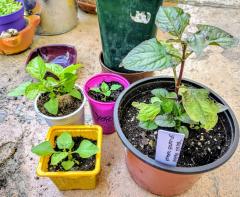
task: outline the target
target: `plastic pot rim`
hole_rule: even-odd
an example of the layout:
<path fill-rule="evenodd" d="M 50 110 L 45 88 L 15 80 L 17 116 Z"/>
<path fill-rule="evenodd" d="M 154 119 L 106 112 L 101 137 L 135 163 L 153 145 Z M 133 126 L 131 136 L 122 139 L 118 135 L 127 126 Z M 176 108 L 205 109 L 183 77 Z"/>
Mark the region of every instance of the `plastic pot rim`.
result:
<path fill-rule="evenodd" d="M 106 76 L 111 76 L 116 77 L 124 81 L 129 85 L 129 82 L 123 77 L 117 74 L 109 73 L 99 73 L 97 74 L 96 74 L 92 76 L 85 82 L 83 90 L 88 100 L 89 100 L 97 104 L 106 105 L 115 105 L 116 101 L 108 102 L 106 102 L 98 101 L 89 96 L 87 91 L 86 88 L 87 90 L 86 86 L 89 82 L 90 81 L 97 77 Z M 123 92 L 126 89 L 128 89 L 124 87 L 124 88 Z M 119 82 L 123 87 L 124 85 Z"/>
<path fill-rule="evenodd" d="M 189 83 L 199 88 L 208 89 L 210 93 L 219 99 L 224 105 L 228 107 L 227 113 L 228 112 L 232 119 L 233 124 L 232 125 L 235 132 L 232 132 L 233 134 L 229 148 L 222 157 L 213 162 L 206 165 L 195 167 L 174 167 L 163 164 L 145 155 L 134 147 L 128 140 L 122 130 L 120 124 L 118 114 L 118 110 L 121 101 L 127 92 L 132 91 L 130 90 L 140 84 L 155 80 L 164 81 L 169 81 L 169 80 L 173 81 L 173 77 L 163 76 L 160 77 L 151 77 L 140 80 L 132 84 L 126 89 L 121 93 L 116 102 L 114 110 L 114 125 L 117 132 L 122 142 L 127 149 L 131 152 L 139 159 L 157 169 L 169 172 L 169 173 L 184 174 L 198 174 L 207 172 L 216 168 L 224 164 L 228 160 L 229 160 L 234 153 L 237 148 L 239 140 L 239 128 L 237 120 L 233 112 L 228 104 L 216 93 L 204 85 L 194 81 L 187 79 L 183 79 L 183 83 Z"/>
<path fill-rule="evenodd" d="M 37 104 L 38 98 L 39 98 L 41 94 L 39 94 L 36 98 L 34 102 L 34 108 L 37 113 L 38 114 L 42 117 L 46 119 L 53 120 L 59 120 L 66 119 L 76 114 L 83 109 L 86 102 L 86 97 L 85 97 L 83 89 L 78 85 L 76 84 L 74 85 L 81 91 L 83 98 L 82 105 L 81 103 L 80 107 L 73 112 L 67 115 L 59 117 L 54 117 L 46 115 L 41 112 L 40 111 L 38 108 Z"/>

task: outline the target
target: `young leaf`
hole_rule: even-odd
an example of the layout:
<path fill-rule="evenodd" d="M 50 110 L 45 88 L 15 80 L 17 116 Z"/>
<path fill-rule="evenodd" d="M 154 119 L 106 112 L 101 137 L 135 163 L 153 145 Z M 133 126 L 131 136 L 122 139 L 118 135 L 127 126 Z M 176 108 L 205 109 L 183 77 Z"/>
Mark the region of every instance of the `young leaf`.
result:
<path fill-rule="evenodd" d="M 65 132 L 61 134 L 57 139 L 57 145 L 59 149 L 71 149 L 73 142 L 72 137 L 69 133 Z"/>
<path fill-rule="evenodd" d="M 153 103 L 157 103 L 157 101 L 160 105 L 162 102 L 159 97 L 152 97 L 151 100 L 152 105 Z"/>
<path fill-rule="evenodd" d="M 169 99 L 164 99 L 161 104 L 161 106 L 164 112 L 167 113 L 171 113 L 173 109 L 174 105 L 174 101 Z"/>
<path fill-rule="evenodd" d="M 181 114 L 178 118 L 177 116 L 177 119 L 184 123 L 189 124 L 194 124 L 195 122 L 191 120 L 188 114 L 186 113 Z"/>
<path fill-rule="evenodd" d="M 179 64 L 180 60 L 180 59 L 175 57 L 179 54 L 179 53 L 177 49 L 175 49 L 173 45 L 162 42 L 157 41 L 156 38 L 154 38 L 143 42 L 129 52 L 127 56 L 123 59 L 122 63 L 124 67 L 125 68 L 129 70 L 140 71 L 151 71 L 162 70 L 170 67 L 174 67 Z M 173 54 L 175 55 L 170 55 Z"/>
<path fill-rule="evenodd" d="M 113 84 L 110 89 L 112 91 L 114 91 L 120 89 L 122 86 L 118 84 Z"/>
<path fill-rule="evenodd" d="M 31 83 L 31 84 L 27 86 L 25 91 L 25 95 L 28 99 L 32 100 L 36 98 L 38 94 L 42 93 L 44 89 L 44 86 L 43 88 L 42 83 Z"/>
<path fill-rule="evenodd" d="M 111 95 L 111 91 L 109 90 L 105 92 L 102 93 L 107 97 L 109 97 Z"/>
<path fill-rule="evenodd" d="M 162 98 L 160 97 L 166 97 L 169 93 L 166 89 L 162 88 L 156 88 L 158 89 L 153 89 L 151 92 L 154 96 Z"/>
<path fill-rule="evenodd" d="M 100 93 L 102 91 L 98 88 L 92 88 L 91 90 L 97 93 Z"/>
<path fill-rule="evenodd" d="M 15 97 L 24 95 L 25 93 L 26 88 L 32 83 L 30 82 L 26 82 L 22 84 L 21 85 L 14 89 L 10 92 L 9 91 L 8 96 L 10 96 Z"/>
<path fill-rule="evenodd" d="M 139 128 L 140 127 L 147 130 L 154 130 L 158 128 L 158 124 L 157 126 L 154 121 L 147 121 L 141 122 L 140 120 L 139 124 Z"/>
<path fill-rule="evenodd" d="M 236 43 L 237 45 L 237 39 L 232 36 L 232 35 L 217 27 L 212 26 L 208 25 L 204 25 L 201 24 L 197 25 L 198 30 L 199 30 L 198 34 L 200 34 L 204 35 L 206 39 L 209 43 L 209 45 L 214 45 L 219 46 L 224 48 L 228 48 L 234 46 Z"/>
<path fill-rule="evenodd" d="M 173 99 L 177 99 L 177 94 L 174 92 L 169 92 L 166 96 L 166 98 Z"/>
<path fill-rule="evenodd" d="M 219 110 L 219 109 L 216 103 L 208 97 L 209 92 L 207 90 L 203 89 L 195 89 L 183 87 L 181 87 L 179 93 L 182 97 L 183 106 L 190 118 L 192 120 L 196 122 L 200 122 L 203 128 L 207 130 L 209 130 L 213 128 L 217 123 L 218 119 L 218 115 L 217 114 Z"/>
<path fill-rule="evenodd" d="M 52 147 L 51 143 L 48 141 L 44 141 L 46 142 L 43 142 L 40 144 L 32 148 L 31 151 L 32 152 L 38 155 L 39 156 L 46 156 L 50 155 L 55 152 L 53 148 Z"/>
<path fill-rule="evenodd" d="M 189 131 L 187 127 L 186 126 L 182 126 L 177 129 L 179 133 L 181 133 L 185 135 L 185 138 L 188 138 L 189 136 Z"/>
<path fill-rule="evenodd" d="M 74 165 L 74 162 L 70 160 L 66 161 L 63 161 L 61 164 L 64 169 L 65 171 L 66 169 L 66 171 L 71 169 Z"/>
<path fill-rule="evenodd" d="M 64 69 L 63 67 L 57 64 L 49 63 L 44 64 L 46 65 L 47 71 L 48 71 L 53 74 L 57 76 L 59 79 L 60 77 L 60 76 Z"/>
<path fill-rule="evenodd" d="M 63 86 L 65 91 L 68 92 L 69 92 L 74 88 L 76 80 L 77 80 L 77 76 L 71 73 L 66 73 L 65 72 L 64 77 L 61 81 L 61 82 Z"/>
<path fill-rule="evenodd" d="M 44 60 L 39 56 L 35 57 L 33 60 L 32 59 L 29 63 L 26 68 L 27 72 L 34 78 L 40 80 L 42 80 L 43 79 L 45 75 L 47 70 Z"/>
<path fill-rule="evenodd" d="M 82 93 L 78 92 L 80 91 L 74 88 L 73 90 L 68 93 L 73 97 L 77 98 L 77 99 L 81 100 L 82 95 L 80 94 Z"/>
<path fill-rule="evenodd" d="M 47 77 L 46 81 L 47 85 L 46 83 L 47 87 L 52 87 L 52 88 L 59 85 L 59 81 L 58 81 L 52 77 Z"/>
<path fill-rule="evenodd" d="M 90 141 L 88 140 L 83 140 L 80 144 L 79 148 L 75 151 L 75 152 L 79 154 L 81 158 L 88 158 L 96 154 L 99 150 L 97 146 Z"/>
<path fill-rule="evenodd" d="M 58 152 L 54 153 L 51 157 L 51 165 L 57 165 L 59 163 L 68 156 L 68 153 L 66 152 Z"/>
<path fill-rule="evenodd" d="M 141 110 L 139 112 L 137 118 L 137 119 L 142 122 L 149 121 L 153 121 L 158 114 L 160 113 L 160 109 L 161 109 L 159 104 L 155 103 L 153 104 L 149 104 L 133 102 L 132 105 L 132 106 L 137 108 Z"/>
<path fill-rule="evenodd" d="M 110 90 L 108 85 L 104 82 L 102 82 L 100 89 L 104 92 L 106 92 Z"/>
<path fill-rule="evenodd" d="M 190 19 L 190 15 L 184 12 L 181 8 L 175 7 L 163 7 L 161 6 L 157 14 L 155 22 L 158 28 L 159 28 L 163 31 L 167 32 L 174 36 L 178 37 L 180 39 L 182 35 L 182 34 L 189 23 Z"/>
<path fill-rule="evenodd" d="M 218 113 L 220 113 L 224 111 L 228 110 L 228 107 L 220 103 L 217 103 L 218 107 L 219 108 Z"/>
<path fill-rule="evenodd" d="M 164 115 L 160 115 L 155 118 L 155 124 L 159 125 L 157 126 L 166 127 L 175 127 L 176 125 L 176 124 L 173 118 L 170 116 L 166 114 L 162 114 Z"/>
<path fill-rule="evenodd" d="M 73 64 L 67 67 L 63 70 L 62 75 L 63 75 L 67 73 L 74 74 L 75 75 L 78 69 L 79 68 L 83 66 L 80 64 Z"/>
<path fill-rule="evenodd" d="M 58 112 L 58 102 L 57 98 L 51 98 L 49 101 L 44 104 L 44 108 L 50 113 L 54 115 L 56 115 Z"/>

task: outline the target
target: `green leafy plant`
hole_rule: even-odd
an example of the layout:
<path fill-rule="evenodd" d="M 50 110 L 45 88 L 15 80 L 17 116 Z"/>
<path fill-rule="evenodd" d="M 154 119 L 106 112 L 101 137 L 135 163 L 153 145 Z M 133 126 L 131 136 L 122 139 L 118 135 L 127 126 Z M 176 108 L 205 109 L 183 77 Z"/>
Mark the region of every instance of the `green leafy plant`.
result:
<path fill-rule="evenodd" d="M 186 87 L 181 84 L 186 60 L 193 52 L 197 55 L 202 54 L 205 48 L 210 45 L 218 46 L 224 48 L 232 47 L 237 44 L 238 40 L 228 33 L 219 28 L 213 26 L 200 24 L 196 25 L 198 30 L 194 33 L 186 33 L 187 26 L 189 25 L 190 19 L 190 15 L 184 12 L 181 8 L 175 7 L 160 7 L 160 8 L 157 14 L 155 23 L 159 29 L 170 34 L 170 39 L 163 41 L 159 41 L 155 38 L 145 41 L 133 49 L 123 60 L 122 64 L 127 70 L 142 71 L 151 71 L 162 70 L 168 68 L 172 69 L 175 82 L 175 92 L 169 92 L 165 89 L 156 89 L 152 91 L 153 96 L 150 104 L 142 103 L 135 103 L 131 104 L 139 110 L 137 118 L 140 122 L 139 124 L 142 128 L 150 130 L 156 129 L 158 126 L 165 127 L 172 127 L 188 136 L 188 131 L 186 124 L 195 129 L 203 128 L 209 131 L 218 123 L 218 113 L 222 111 L 225 107 L 209 98 L 209 92 L 204 89 L 195 89 L 191 87 Z M 180 71 L 178 75 L 176 67 L 180 65 Z"/>
<path fill-rule="evenodd" d="M 97 93 L 99 93 L 103 95 L 104 97 L 101 99 L 104 101 L 106 101 L 107 97 L 109 97 L 111 95 L 112 91 L 115 91 L 121 88 L 122 86 L 118 84 L 114 84 L 110 86 L 108 86 L 108 84 L 104 82 L 102 82 L 100 87 L 92 88 L 91 90 Z"/>
<path fill-rule="evenodd" d="M 17 11 L 21 9 L 22 7 L 22 6 L 21 2 L 20 2 L 13 0 L 1 0 L 0 3 L 0 16 L 3 16 L 8 15 Z"/>
<path fill-rule="evenodd" d="M 43 142 L 40 144 L 32 148 L 32 152 L 38 155 L 39 156 L 51 156 L 51 165 L 55 166 L 61 163 L 61 165 L 66 171 L 71 169 L 74 165 L 75 163 L 78 164 L 80 163 L 75 158 L 74 160 L 73 154 L 78 154 L 82 158 L 88 158 L 96 154 L 99 150 L 97 146 L 90 141 L 88 140 L 82 140 L 79 146 L 76 150 L 72 150 L 74 146 L 74 142 L 71 135 L 69 133 L 65 132 L 64 132 L 57 138 L 56 142 L 57 146 L 60 151 L 55 151 L 50 142 L 48 141 Z"/>
<path fill-rule="evenodd" d="M 43 59 L 39 56 L 29 62 L 26 68 L 27 72 L 34 78 L 38 81 L 34 82 L 29 81 L 22 84 L 7 95 L 12 96 L 20 96 L 24 95 L 31 100 L 36 98 L 40 94 L 49 94 L 49 100 L 44 104 L 44 108 L 51 114 L 56 115 L 58 112 L 59 105 L 64 99 L 64 102 L 70 102 L 73 97 L 81 100 L 82 96 L 80 92 L 76 89 L 75 84 L 77 79 L 77 75 L 76 70 L 82 66 L 78 64 L 71 65 L 65 68 L 59 65 L 50 63 L 45 63 Z"/>

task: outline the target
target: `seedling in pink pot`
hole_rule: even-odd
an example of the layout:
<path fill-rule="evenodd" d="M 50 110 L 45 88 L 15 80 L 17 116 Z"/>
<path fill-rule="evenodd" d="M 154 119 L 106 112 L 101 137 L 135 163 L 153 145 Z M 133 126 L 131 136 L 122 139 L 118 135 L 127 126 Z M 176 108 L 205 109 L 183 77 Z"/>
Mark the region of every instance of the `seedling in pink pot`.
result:
<path fill-rule="evenodd" d="M 102 126 L 104 135 L 105 134 L 110 134 L 114 132 L 115 130 L 113 122 L 113 111 L 115 103 L 115 102 L 123 90 L 129 86 L 129 82 L 124 78 L 121 76 L 115 74 L 107 73 L 102 73 L 92 76 L 85 84 L 84 89 L 85 95 L 86 95 L 90 105 L 91 110 L 94 123 L 99 125 Z"/>

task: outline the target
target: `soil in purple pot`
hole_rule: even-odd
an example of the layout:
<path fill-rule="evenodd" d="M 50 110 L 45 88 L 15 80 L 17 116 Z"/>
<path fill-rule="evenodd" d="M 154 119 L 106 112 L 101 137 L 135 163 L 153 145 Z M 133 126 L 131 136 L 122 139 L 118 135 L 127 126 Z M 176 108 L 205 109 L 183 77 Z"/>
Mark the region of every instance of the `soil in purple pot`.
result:
<path fill-rule="evenodd" d="M 74 159 L 80 163 L 78 164 L 75 162 L 74 166 L 71 169 L 71 171 L 89 171 L 94 170 L 96 161 L 96 155 L 92 156 L 88 158 L 81 158 L 78 153 L 74 153 L 73 155 L 72 153 L 73 159 Z M 63 167 L 62 167 L 60 162 L 58 165 L 54 166 L 50 164 L 51 162 L 51 158 L 48 163 L 48 170 L 51 172 L 65 171 Z M 77 149 L 79 146 L 82 140 L 83 140 L 86 138 L 80 137 L 73 137 L 74 144 L 73 151 Z M 97 142 L 93 140 L 86 139 L 90 141 L 96 145 Z M 54 150 L 57 151 L 62 151 L 56 147 Z M 64 160 L 62 161 L 67 161 L 67 158 Z M 56 137 L 55 139 L 55 144 L 56 142 Z"/>
<path fill-rule="evenodd" d="M 185 139 L 183 144 L 181 153 L 178 161 L 177 166 L 182 167 L 193 167 L 205 165 L 213 162 L 219 158 L 227 151 L 231 141 L 231 137 L 228 132 L 230 129 L 228 125 L 224 123 L 228 120 L 226 120 L 225 116 L 219 114 L 219 119 L 217 124 L 212 131 L 206 132 L 204 129 L 196 130 L 191 129 L 188 125 L 183 125 L 188 127 L 189 133 L 189 137 Z M 166 128 L 159 127 L 157 130 L 150 131 L 143 129 L 138 126 L 139 122 L 136 118 L 138 114 L 138 110 L 131 105 L 132 102 L 143 102 L 150 103 L 150 99 L 152 96 L 149 90 L 134 98 L 127 106 L 122 116 L 121 123 L 121 127 L 125 135 L 131 144 L 140 151 L 144 154 L 153 159 L 155 159 L 156 146 L 157 134 L 158 129 L 163 129 L 169 131 L 176 132 L 176 131 Z"/>
<path fill-rule="evenodd" d="M 60 95 L 56 96 L 59 98 L 59 103 L 58 114 L 56 115 L 51 114 L 45 109 L 44 104 L 50 100 L 48 92 L 47 94 L 42 94 L 39 98 L 37 102 L 37 104 L 39 111 L 45 115 L 53 117 L 59 117 L 64 116 L 70 114 L 75 111 L 80 107 L 82 103 L 82 99 L 80 100 L 69 95 Z M 80 90 L 78 91 L 82 94 Z M 83 98 L 83 94 L 82 97 L 80 98 Z"/>
<path fill-rule="evenodd" d="M 119 96 L 124 89 L 124 86 L 118 82 L 112 81 L 113 82 L 108 82 L 104 81 L 96 87 L 92 87 L 94 88 L 98 88 L 101 87 L 102 83 L 106 83 L 110 88 L 113 85 L 120 85 L 121 87 L 119 89 L 111 91 L 111 95 L 107 97 L 106 96 L 106 100 L 104 100 L 105 96 L 101 93 L 98 93 L 90 89 L 88 92 L 88 95 L 92 98 L 97 101 L 106 102 L 112 102 L 116 101 Z"/>

